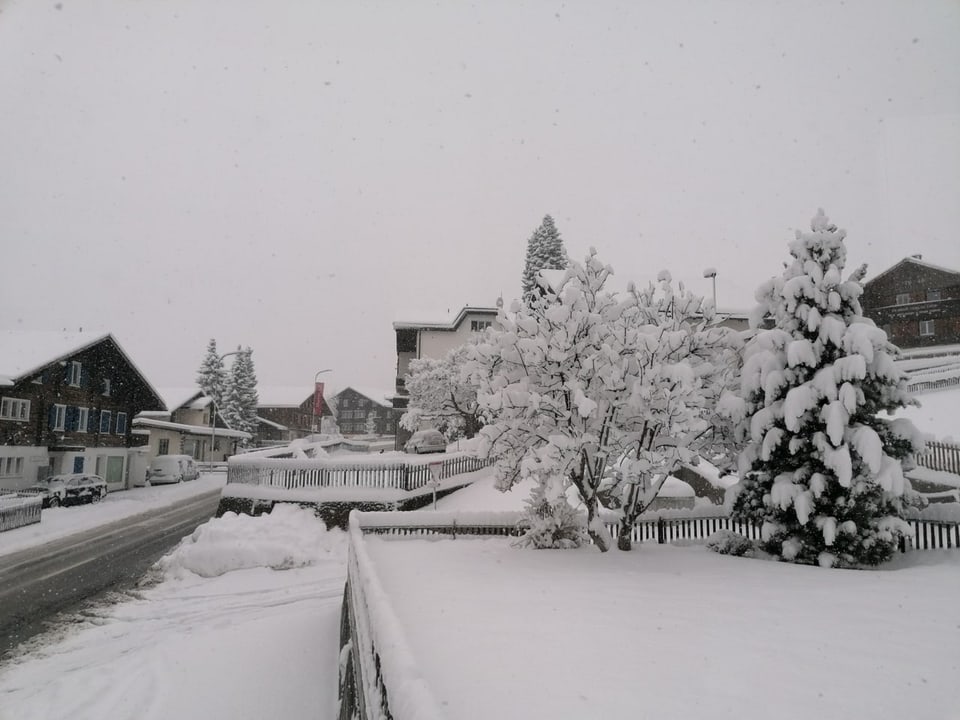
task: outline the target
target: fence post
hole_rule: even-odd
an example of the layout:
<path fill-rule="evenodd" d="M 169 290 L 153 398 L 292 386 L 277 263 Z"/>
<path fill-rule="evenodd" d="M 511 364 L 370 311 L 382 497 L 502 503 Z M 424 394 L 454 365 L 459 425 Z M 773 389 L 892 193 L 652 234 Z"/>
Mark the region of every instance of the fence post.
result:
<path fill-rule="evenodd" d="M 666 541 L 665 536 L 665 523 L 663 518 L 659 517 L 657 521 L 657 540 L 658 544 L 665 544 Z"/>

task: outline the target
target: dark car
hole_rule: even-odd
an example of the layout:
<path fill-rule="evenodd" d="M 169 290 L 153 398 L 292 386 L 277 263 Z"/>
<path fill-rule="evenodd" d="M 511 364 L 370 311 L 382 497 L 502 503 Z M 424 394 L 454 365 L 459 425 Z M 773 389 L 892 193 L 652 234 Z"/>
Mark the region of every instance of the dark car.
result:
<path fill-rule="evenodd" d="M 99 476 L 90 474 L 65 474 L 50 477 L 22 491 L 41 496 L 43 507 L 56 507 L 64 505 L 99 502 L 107 493 L 107 482 Z"/>

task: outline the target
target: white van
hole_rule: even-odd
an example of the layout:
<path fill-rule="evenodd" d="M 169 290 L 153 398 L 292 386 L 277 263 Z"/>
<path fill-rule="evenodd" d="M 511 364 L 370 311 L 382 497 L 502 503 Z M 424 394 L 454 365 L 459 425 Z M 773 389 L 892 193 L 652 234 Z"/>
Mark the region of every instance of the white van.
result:
<path fill-rule="evenodd" d="M 146 473 L 146 479 L 151 485 L 170 484 L 193 480 L 200 475 L 193 457 L 186 455 L 163 455 L 154 458 L 150 463 Z"/>

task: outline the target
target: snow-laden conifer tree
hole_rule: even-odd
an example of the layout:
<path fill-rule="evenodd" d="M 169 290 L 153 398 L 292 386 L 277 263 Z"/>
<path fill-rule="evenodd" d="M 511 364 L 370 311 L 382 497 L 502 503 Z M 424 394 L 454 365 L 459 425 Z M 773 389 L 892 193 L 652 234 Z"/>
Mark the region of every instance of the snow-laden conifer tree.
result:
<path fill-rule="evenodd" d="M 905 381 L 893 361 L 898 351 L 872 321 L 863 317 L 859 300 L 865 265 L 844 280 L 841 275 L 846 265 L 845 232 L 830 223 L 821 210 L 812 221 L 812 232 L 798 234 L 788 248 L 793 259 L 781 275 L 758 288 L 754 325 L 769 317 L 775 327 L 759 330 L 746 346 L 739 397 L 727 397 L 723 403 L 730 416 L 742 422 L 740 430 L 747 443 L 739 459 L 740 479 L 733 505 L 734 517 L 762 525 L 763 548 L 787 560 L 832 566 L 873 565 L 889 559 L 906 527 L 901 518 L 906 487 L 901 462 L 922 448 L 920 438 L 909 420 L 887 420 L 877 416 L 912 403 Z"/>
<path fill-rule="evenodd" d="M 452 440 L 461 434 L 471 439 L 483 424 L 477 400 L 476 386 L 464 372 L 470 349 L 483 335 L 475 334 L 465 345 L 450 351 L 442 359 L 424 358 L 411 360 L 405 384 L 409 397 L 408 408 L 400 420 L 401 427 L 414 431 L 420 427 L 421 421 L 430 421 Z"/>
<path fill-rule="evenodd" d="M 368 414 L 366 418 L 365 431 L 367 435 L 375 435 L 377 429 L 376 416 L 375 412 L 371 410 Z"/>
<path fill-rule="evenodd" d="M 224 420 L 232 429 L 245 431 L 255 435 L 258 428 L 257 412 L 258 398 L 256 387 L 257 383 L 252 357 L 252 349 L 248 347 L 244 350 L 239 347 L 231 368 L 221 408 L 221 414 Z"/>
<path fill-rule="evenodd" d="M 563 269 L 567 267 L 568 260 L 560 234 L 555 225 L 554 221 L 550 215 L 546 215 L 541 224 L 532 234 L 528 241 L 524 269 L 522 277 L 522 293 L 525 298 L 537 291 L 537 273 L 544 269 Z"/>
<path fill-rule="evenodd" d="M 206 396 L 210 397 L 217 407 L 222 406 L 224 389 L 226 382 L 227 375 L 218 352 L 215 339 L 211 339 L 208 344 L 207 350 L 198 372 L 197 383 Z"/>
<path fill-rule="evenodd" d="M 582 266 L 572 262 L 557 293 L 547 289 L 499 316 L 503 331 L 491 331 L 475 346 L 470 370 L 478 388 L 478 402 L 490 419 L 481 432 L 480 453 L 495 458 L 498 488 L 507 490 L 524 477 L 533 477 L 539 486 L 530 506 L 531 537 L 538 546 L 554 546 L 577 541 L 568 525 L 564 491 L 572 485 L 586 511 L 587 531 L 600 550 L 608 550 L 612 540 L 599 516 L 601 494 L 617 498 L 617 507 L 626 507 L 632 524 L 635 510 L 656 495 L 655 474 L 668 472 L 675 461 L 695 459 L 693 445 L 707 433 L 709 415 L 726 377 L 724 369 L 736 361 L 736 335 L 727 328 L 708 327 L 713 308 L 706 306 L 707 316 L 694 320 L 703 302 L 682 290 L 674 292 L 668 273 L 661 276 L 660 289 L 612 294 L 603 288 L 612 271 L 591 252 Z M 611 466 L 622 460 L 626 478 L 613 487 L 609 480 Z M 649 480 L 650 494 L 638 492 L 641 477 Z"/>

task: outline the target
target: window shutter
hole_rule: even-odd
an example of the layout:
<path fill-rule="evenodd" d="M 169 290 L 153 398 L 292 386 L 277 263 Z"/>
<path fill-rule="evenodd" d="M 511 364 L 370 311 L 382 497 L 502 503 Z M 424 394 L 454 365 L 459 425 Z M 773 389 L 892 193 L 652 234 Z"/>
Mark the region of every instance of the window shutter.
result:
<path fill-rule="evenodd" d="M 70 374 L 71 366 L 70 361 L 67 361 L 64 367 L 64 374 L 63 379 L 65 383 L 69 383 L 70 379 Z"/>
<path fill-rule="evenodd" d="M 89 371 L 86 364 L 81 366 L 80 381 L 80 387 L 86 387 L 88 383 L 89 379 Z"/>
<path fill-rule="evenodd" d="M 48 424 L 50 429 L 53 429 L 55 427 L 56 411 L 55 405 L 51 404 L 49 408 L 48 415 Z"/>
<path fill-rule="evenodd" d="M 67 406 L 65 414 L 65 429 L 68 431 L 72 431 L 77 429 L 78 413 L 78 408 L 73 406 Z"/>

